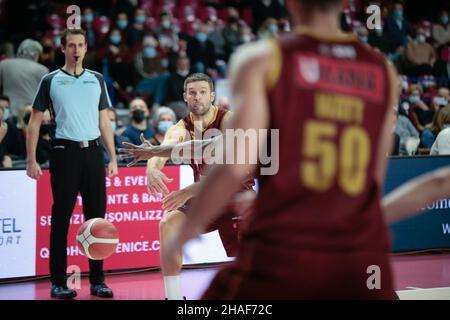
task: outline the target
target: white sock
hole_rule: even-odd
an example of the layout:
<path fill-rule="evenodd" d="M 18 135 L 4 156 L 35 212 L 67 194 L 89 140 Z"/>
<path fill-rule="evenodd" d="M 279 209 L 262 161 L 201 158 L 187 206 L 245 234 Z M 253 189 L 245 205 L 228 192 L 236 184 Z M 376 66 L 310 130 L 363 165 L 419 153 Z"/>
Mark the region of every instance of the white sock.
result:
<path fill-rule="evenodd" d="M 165 276 L 163 277 L 164 281 L 166 297 L 169 300 L 183 300 L 183 297 L 181 292 L 180 279 L 180 275 L 175 275 L 177 276 Z"/>

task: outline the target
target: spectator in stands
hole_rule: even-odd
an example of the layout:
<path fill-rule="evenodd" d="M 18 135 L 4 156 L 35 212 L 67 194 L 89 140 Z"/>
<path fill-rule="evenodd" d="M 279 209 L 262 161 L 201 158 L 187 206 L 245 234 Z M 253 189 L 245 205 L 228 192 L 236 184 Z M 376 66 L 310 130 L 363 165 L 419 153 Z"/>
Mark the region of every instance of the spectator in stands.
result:
<path fill-rule="evenodd" d="M 278 20 L 278 29 L 280 34 L 285 33 L 287 33 L 291 31 L 291 25 L 290 21 L 287 17 L 283 17 Z"/>
<path fill-rule="evenodd" d="M 55 63 L 55 51 L 52 38 L 48 37 L 44 37 L 41 41 L 41 44 L 43 48 L 43 51 L 40 57 L 40 63 L 46 67 L 51 71 L 55 70 L 57 67 Z"/>
<path fill-rule="evenodd" d="M 450 77 L 450 31 L 449 14 L 448 10 L 442 10 L 439 15 L 438 21 L 432 25 L 432 36 L 437 53 L 437 60 L 435 64 L 434 72 L 435 76 L 440 77 Z"/>
<path fill-rule="evenodd" d="M 408 105 L 407 110 L 411 121 L 419 132 L 422 132 L 428 124 L 432 122 L 433 114 L 434 116 L 434 111 L 429 108 L 422 100 L 422 89 L 418 84 L 414 84 L 409 87 L 409 92 L 407 104 Z"/>
<path fill-rule="evenodd" d="M 440 115 L 440 111 L 446 106 L 448 105 L 449 98 L 448 93 L 448 88 L 440 88 L 437 95 L 433 99 L 433 106 L 434 114 L 432 122 L 428 127 L 423 130 L 421 137 L 421 143 L 424 148 L 431 148 L 438 134 L 442 129 L 444 121 L 443 119 L 445 116 L 444 114 Z"/>
<path fill-rule="evenodd" d="M 222 27 L 218 24 L 217 20 L 213 20 L 211 19 L 207 22 L 208 30 L 208 40 L 209 40 L 213 43 L 215 52 L 216 59 L 220 59 L 226 61 L 227 61 L 228 56 L 227 51 L 227 44 L 224 37 L 223 32 L 224 31 Z"/>
<path fill-rule="evenodd" d="M 139 45 L 142 41 L 144 35 L 145 27 L 145 23 L 147 18 L 145 12 L 142 8 L 136 8 L 135 13 L 134 19 L 134 23 L 130 31 L 130 43 L 131 47 L 134 47 L 135 45 Z"/>
<path fill-rule="evenodd" d="M 271 17 L 275 19 L 279 19 L 286 16 L 286 10 L 284 5 L 284 1 L 278 0 L 257 0 L 252 3 L 254 27 L 253 31 L 256 33 L 267 19 L 267 18 Z"/>
<path fill-rule="evenodd" d="M 390 155 L 393 156 L 399 156 L 400 154 L 400 137 L 396 131 L 395 133 L 395 129 L 398 121 L 399 114 L 398 109 L 398 107 L 394 107 L 395 115 L 393 126 L 393 140 L 392 147 Z"/>
<path fill-rule="evenodd" d="M 368 42 L 370 46 L 381 51 L 382 53 L 387 54 L 389 53 L 389 41 L 386 36 L 384 30 L 384 22 L 382 19 L 381 22 L 380 28 L 376 28 L 374 29 L 369 31 Z"/>
<path fill-rule="evenodd" d="M 11 116 L 10 107 L 10 99 L 6 96 L 0 96 L 0 107 L 2 107 L 4 111 L 2 120 L 5 121 L 8 127 L 8 130 L 3 142 L 4 148 L 5 153 L 9 155 L 13 160 L 20 159 L 25 157 L 25 146 L 24 139 L 21 132 L 18 128 L 16 124 L 17 118 Z"/>
<path fill-rule="evenodd" d="M 439 16 L 439 20 L 435 23 L 433 24 L 432 29 L 432 37 L 435 43 L 438 48 L 450 45 L 450 31 L 449 12 L 446 10 L 442 10 Z"/>
<path fill-rule="evenodd" d="M 155 134 L 150 140 L 151 145 L 159 145 L 163 142 L 165 134 L 170 127 L 175 124 L 177 119 L 175 114 L 173 110 L 167 107 L 162 106 L 155 112 L 152 119 L 152 123 Z"/>
<path fill-rule="evenodd" d="M 187 50 L 188 42 L 191 38 L 187 35 L 182 33 L 179 33 L 179 37 L 177 43 L 176 43 L 174 48 L 167 54 L 168 66 L 168 71 L 172 73 L 176 71 L 178 58 L 181 56 L 187 56 Z"/>
<path fill-rule="evenodd" d="M 400 136 L 395 132 L 393 132 L 393 143 L 391 153 L 390 155 L 393 156 L 399 156 L 400 154 Z"/>
<path fill-rule="evenodd" d="M 2 88 L 1 94 L 8 96 L 10 100 L 10 110 L 13 116 L 17 117 L 19 109 L 23 105 L 31 103 L 42 77 L 49 72 L 48 68 L 36 62 L 43 50 L 42 45 L 37 41 L 29 39 L 25 39 L 18 47 L 17 58 L 12 58 L 4 60 L 0 62 L 0 88 Z"/>
<path fill-rule="evenodd" d="M 368 44 L 369 38 L 369 33 L 366 27 L 364 26 L 362 26 L 357 29 L 357 33 L 358 39 L 361 43 Z"/>
<path fill-rule="evenodd" d="M 36 151 L 36 161 L 41 165 L 48 165 L 49 160 L 52 147 L 51 141 L 52 125 L 52 121 L 50 113 L 48 109 L 44 113 L 41 125 L 39 131 L 39 136 Z"/>
<path fill-rule="evenodd" d="M 137 3 L 137 1 L 123 0 L 115 0 L 114 6 L 112 12 L 117 15 L 120 13 L 124 13 L 126 14 L 128 18 L 132 17 L 134 15 Z M 110 5 L 110 1 L 106 1 L 104 2 Z M 129 22 L 132 21 L 132 20 L 133 19 L 128 19 Z M 130 23 L 127 24 L 130 26 Z"/>
<path fill-rule="evenodd" d="M 115 81 L 124 89 L 132 84 L 132 75 L 130 71 L 132 63 L 130 55 L 131 53 L 123 39 L 121 31 L 117 28 L 112 28 L 104 42 L 105 42 L 103 46 L 97 50 L 96 58 L 98 62 L 102 67 L 101 70 L 103 75 L 111 77 Z"/>
<path fill-rule="evenodd" d="M 20 130 L 22 130 L 23 137 L 24 135 L 25 137 L 27 130 L 27 128 L 32 111 L 32 106 L 31 104 L 20 107 L 19 116 L 20 117 L 19 121 L 17 125 Z"/>
<path fill-rule="evenodd" d="M 21 165 L 21 161 L 24 162 L 26 157 L 26 148 L 25 141 L 28 123 L 32 112 L 32 105 L 25 105 L 20 108 L 19 113 L 19 117 L 17 127 L 15 127 L 15 134 L 13 142 L 13 149 L 11 149 L 12 142 L 9 142 L 9 149 L 7 149 L 7 153 L 10 157 L 14 166 L 18 164 Z M 36 158 L 38 163 L 42 165 L 46 165 L 49 158 L 51 147 L 52 125 L 52 121 L 49 110 L 46 110 L 43 115 L 42 124 L 40 128 L 36 152 Z M 0 107 L 2 104 L 0 100 Z M 9 131 L 7 135 L 9 137 Z"/>
<path fill-rule="evenodd" d="M 175 49 L 178 42 L 178 27 L 174 25 L 171 17 L 168 13 L 164 12 L 160 16 L 160 23 L 157 29 L 156 28 L 156 33 L 160 48 L 166 53 L 168 53 L 172 50 Z"/>
<path fill-rule="evenodd" d="M 6 154 L 6 149 L 4 144 L 6 133 L 7 135 L 8 129 L 8 125 L 4 119 L 5 108 L 1 105 L 0 106 L 0 168 L 11 168 L 12 166 L 12 161 L 10 157 Z"/>
<path fill-rule="evenodd" d="M 116 23 L 114 27 L 112 27 L 120 30 L 120 35 L 122 39 L 122 42 L 126 43 L 130 49 L 131 47 L 131 40 L 129 35 L 130 31 L 130 26 L 128 23 L 128 15 L 124 12 L 122 11 L 117 14 Z"/>
<path fill-rule="evenodd" d="M 386 37 L 389 41 L 389 53 L 388 58 L 393 61 L 397 61 L 402 55 L 405 47 L 408 41 L 408 35 L 410 31 L 408 22 L 405 20 L 403 12 L 403 4 L 400 2 L 396 2 L 392 13 L 386 20 L 384 32 Z"/>
<path fill-rule="evenodd" d="M 143 134 L 145 139 L 150 139 L 154 133 L 151 127 L 148 122 L 148 118 L 150 114 L 149 109 L 146 102 L 141 98 L 136 98 L 131 101 L 129 106 L 131 122 L 130 123 L 122 134 L 121 136 L 129 141 L 134 144 L 139 145 L 141 144 L 140 135 Z"/>
<path fill-rule="evenodd" d="M 450 101 L 450 89 L 446 87 L 440 87 L 438 90 L 438 91 L 437 95 L 442 97 L 445 98 L 449 103 Z"/>
<path fill-rule="evenodd" d="M 394 132 L 400 137 L 399 146 L 399 155 L 408 155 L 409 153 L 407 149 L 407 145 L 409 141 L 414 140 L 419 140 L 420 133 L 414 126 L 411 122 L 407 115 L 407 111 L 401 106 L 399 110 L 398 117 Z"/>
<path fill-rule="evenodd" d="M 97 48 L 98 42 L 98 35 L 96 31 L 93 26 L 94 17 L 94 13 L 91 7 L 86 7 L 83 9 L 82 22 L 82 27 L 86 32 L 86 38 L 88 47 L 95 50 Z"/>
<path fill-rule="evenodd" d="M 223 30 L 223 36 L 225 41 L 226 51 L 226 60 L 227 62 L 229 58 L 236 48 L 238 46 L 241 44 L 241 38 L 239 22 L 238 18 L 232 16 L 227 18 L 227 23 Z"/>
<path fill-rule="evenodd" d="M 147 31 L 144 37 L 142 50 L 135 56 L 134 63 L 135 72 L 139 80 L 138 81 L 135 90 L 139 95 L 151 95 L 153 99 L 153 104 L 152 109 L 162 104 L 165 94 L 166 79 L 170 76 L 166 69 L 167 65 L 167 59 L 162 58 L 162 53 L 159 49 L 159 46 L 154 33 Z"/>
<path fill-rule="evenodd" d="M 440 110 L 439 115 L 440 118 L 439 121 L 442 127 L 436 138 L 436 139 L 431 148 L 430 155 L 446 155 L 450 154 L 450 106 L 447 105 Z"/>
<path fill-rule="evenodd" d="M 433 67 L 436 61 L 436 55 L 433 47 L 427 42 L 426 33 L 424 29 L 419 29 L 416 37 L 413 41 L 412 38 L 408 43 L 405 52 L 405 73 L 411 76 L 430 75 L 433 73 Z"/>
<path fill-rule="evenodd" d="M 255 36 L 252 31 L 252 29 L 248 26 L 245 25 L 241 27 L 241 43 L 243 43 L 243 44 L 251 42 L 255 40 Z"/>
<path fill-rule="evenodd" d="M 211 76 L 214 74 L 217 74 L 217 69 L 215 51 L 213 43 L 208 39 L 208 26 L 205 24 L 200 24 L 196 33 L 195 38 L 191 39 L 188 43 L 187 54 L 190 59 L 192 67 L 194 72 L 207 73 Z"/>
<path fill-rule="evenodd" d="M 121 135 L 117 135 L 116 131 L 119 127 L 119 122 L 118 117 L 116 112 L 114 108 L 109 108 L 107 111 L 111 123 L 111 127 L 114 135 L 114 140 L 115 144 L 116 156 L 118 153 L 118 149 L 123 147 L 122 143 L 125 142 L 130 142 L 126 137 Z M 103 139 L 100 139 L 100 144 L 102 148 L 104 157 L 105 163 L 106 164 L 110 162 L 109 154 L 108 153 L 104 142 Z M 118 158 L 118 162 L 121 163 L 127 163 L 130 162 L 123 159 Z"/>
<path fill-rule="evenodd" d="M 268 18 L 262 25 L 258 31 L 258 38 L 261 39 L 272 38 L 277 36 L 279 31 L 278 27 L 278 23 L 276 19 L 272 18 Z"/>
<path fill-rule="evenodd" d="M 165 104 L 169 106 L 175 112 L 177 119 L 181 119 L 190 112 L 183 98 L 184 86 L 184 82 L 186 78 L 190 72 L 190 59 L 186 56 L 179 56 L 176 65 L 176 71 L 170 73 L 166 86 L 166 91 Z"/>
<path fill-rule="evenodd" d="M 0 61 L 4 60 L 5 59 L 14 57 L 14 46 L 12 43 L 8 42 L 2 42 L 4 43 L 0 43 Z"/>

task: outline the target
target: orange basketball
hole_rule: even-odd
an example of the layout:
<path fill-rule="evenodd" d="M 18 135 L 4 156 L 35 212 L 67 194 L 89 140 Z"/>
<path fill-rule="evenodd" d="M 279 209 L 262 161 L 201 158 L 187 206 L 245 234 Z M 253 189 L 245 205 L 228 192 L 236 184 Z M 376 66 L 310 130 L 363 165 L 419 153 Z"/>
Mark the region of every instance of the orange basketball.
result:
<path fill-rule="evenodd" d="M 96 260 L 102 260 L 107 258 L 114 252 L 119 241 L 119 233 L 114 225 L 106 220 L 101 218 L 92 218 L 94 219 L 87 220 L 78 230 L 76 238 L 78 246 L 83 255 L 86 255 L 89 259 Z"/>

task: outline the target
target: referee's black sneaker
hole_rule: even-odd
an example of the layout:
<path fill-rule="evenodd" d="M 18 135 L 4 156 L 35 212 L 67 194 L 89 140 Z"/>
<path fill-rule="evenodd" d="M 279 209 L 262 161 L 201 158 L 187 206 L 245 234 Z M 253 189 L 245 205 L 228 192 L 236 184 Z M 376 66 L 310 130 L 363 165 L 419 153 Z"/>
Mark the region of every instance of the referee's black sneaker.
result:
<path fill-rule="evenodd" d="M 76 297 L 77 295 L 76 291 L 67 287 L 66 285 L 62 286 L 54 285 L 52 285 L 51 290 L 51 296 L 52 298 L 63 299 L 72 299 Z"/>
<path fill-rule="evenodd" d="M 91 295 L 103 298 L 112 298 L 113 296 L 113 291 L 104 283 L 100 283 L 98 284 L 92 284 L 90 290 Z"/>

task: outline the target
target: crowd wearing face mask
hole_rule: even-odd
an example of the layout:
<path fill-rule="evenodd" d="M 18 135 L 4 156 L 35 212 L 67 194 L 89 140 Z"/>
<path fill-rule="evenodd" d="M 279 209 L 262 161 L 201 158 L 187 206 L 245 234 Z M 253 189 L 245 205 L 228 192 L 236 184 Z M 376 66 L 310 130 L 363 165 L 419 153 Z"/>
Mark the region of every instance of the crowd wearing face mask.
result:
<path fill-rule="evenodd" d="M 405 84 L 402 89 L 402 93 L 397 110 L 397 118 L 393 132 L 398 141 L 398 149 L 393 154 L 402 156 L 420 154 L 424 155 L 431 154 L 450 154 L 450 147 L 444 147 L 446 141 L 450 144 L 450 135 L 444 130 L 450 127 L 450 90 L 446 87 L 439 87 L 434 83 L 430 83 L 426 85 L 422 83 L 417 84 Z"/>
<path fill-rule="evenodd" d="M 343 27 L 349 31 L 353 31 L 357 34 L 359 41 L 368 45 L 383 53 L 396 67 L 399 73 L 410 77 L 433 76 L 437 78 L 448 78 L 450 74 L 450 57 L 449 50 L 450 40 L 449 5 L 436 5 L 437 10 L 432 15 L 422 13 L 419 19 L 416 12 L 413 21 L 409 16 L 414 8 L 412 4 L 408 7 L 403 1 L 390 2 L 386 1 L 349 1 L 350 5 L 349 10 L 346 10 L 343 16 Z M 367 17 L 357 13 L 355 7 L 358 2 L 363 13 L 368 5 L 377 5 L 380 9 L 380 18 L 376 25 L 369 26 L 361 17 Z"/>
<path fill-rule="evenodd" d="M 167 106 L 175 115 L 176 121 L 190 113 L 183 98 L 183 84 L 187 76 L 194 72 L 205 72 L 215 81 L 227 78 L 227 66 L 230 56 L 240 46 L 257 40 L 277 38 L 292 30 L 289 15 L 281 0 L 187 2 L 175 0 L 134 1 L 125 0 L 114 6 L 93 3 L 81 8 L 81 27 L 85 30 L 88 49 L 84 62 L 85 67 L 102 73 L 113 105 L 118 112 L 110 115 L 116 142 L 128 141 L 139 144 L 140 133 L 157 144 L 169 123 L 168 119 L 155 122 L 155 116 L 160 108 Z M 446 125 L 444 114 L 438 115 L 449 100 L 445 92 L 449 85 L 450 67 L 450 36 L 449 5 L 430 3 L 434 10 L 413 14 L 407 2 L 380 0 L 345 0 L 340 24 L 344 31 L 353 32 L 358 40 L 380 52 L 393 63 L 404 80 L 401 101 L 397 107 L 397 124 L 393 130 L 400 146 L 394 154 L 407 154 L 430 151 L 439 133 Z M 60 50 L 60 33 L 67 15 L 65 5 L 55 1 L 46 1 L 52 10 L 46 13 L 38 12 L 28 32 L 0 28 L 0 33 L 7 42 L 0 43 L 0 73 L 8 75 L 0 78 L 1 95 L 7 97 L 9 107 L 4 107 L 0 137 L 5 133 L 1 143 L 6 161 L 0 165 L 20 164 L 25 158 L 23 132 L 28 114 L 23 111 L 31 101 L 42 76 L 64 64 L 64 56 Z M 374 4 L 380 8 L 379 25 L 368 27 L 366 7 Z M 51 121 L 42 128 L 42 136 L 52 132 Z M 27 84 L 19 79 L 18 74 L 26 74 Z M 1 11 L 0 15 L 14 16 L 14 13 Z"/>

